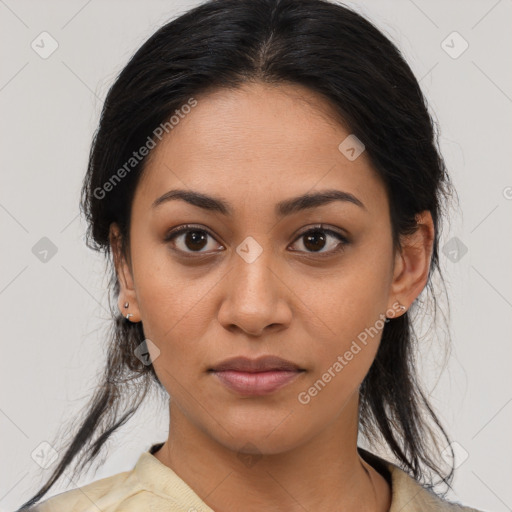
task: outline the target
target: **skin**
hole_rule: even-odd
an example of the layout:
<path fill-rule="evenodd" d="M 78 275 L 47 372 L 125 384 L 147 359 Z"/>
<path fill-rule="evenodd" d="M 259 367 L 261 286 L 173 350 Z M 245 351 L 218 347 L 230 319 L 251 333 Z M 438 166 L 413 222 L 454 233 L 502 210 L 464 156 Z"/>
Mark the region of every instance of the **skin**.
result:
<path fill-rule="evenodd" d="M 169 437 L 155 457 L 173 470 L 216 512 L 235 510 L 303 510 L 388 511 L 392 493 L 384 477 L 357 454 L 359 388 L 377 353 L 382 328 L 307 405 L 298 402 L 298 394 L 308 390 L 364 330 L 391 311 L 402 314 L 396 307 L 397 300 L 408 308 L 426 285 L 434 235 L 430 212 L 418 214 L 418 230 L 402 240 L 402 251 L 393 251 L 388 200 L 384 186 L 365 153 L 350 162 L 337 147 L 351 132 L 333 118 L 330 105 L 322 97 L 300 86 L 252 83 L 235 90 L 221 89 L 196 98 L 199 104 L 153 149 L 132 204 L 129 253 L 122 254 L 117 224 L 111 225 L 111 243 L 120 284 L 119 309 L 132 314 L 131 322 L 143 322 L 145 335 L 160 352 L 150 349 L 156 373 L 171 397 Z M 291 360 L 307 371 L 286 386 L 265 397 L 241 396 L 225 387 L 206 369 L 237 354 L 253 358 L 269 354 Z M 350 192 L 364 204 L 364 209 L 352 203 L 337 201 L 278 219 L 273 208 L 280 201 L 326 188 Z M 233 207 L 233 217 L 207 211 L 177 199 L 152 208 L 152 202 L 170 189 L 188 189 L 223 198 Z M 170 241 L 163 240 L 170 229 L 191 222 L 210 232 L 203 245 L 186 244 L 186 233 Z M 302 233 L 320 223 L 346 236 L 349 242 L 338 253 L 339 240 L 325 232 L 325 243 L 309 244 Z M 249 236 L 256 240 L 263 252 L 249 264 L 235 250 Z"/>

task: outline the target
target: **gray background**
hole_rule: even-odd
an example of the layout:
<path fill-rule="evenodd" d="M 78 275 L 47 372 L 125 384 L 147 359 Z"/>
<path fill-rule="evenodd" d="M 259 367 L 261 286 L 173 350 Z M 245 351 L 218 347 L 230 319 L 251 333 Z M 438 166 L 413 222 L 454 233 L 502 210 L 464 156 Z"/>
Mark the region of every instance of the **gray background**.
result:
<path fill-rule="evenodd" d="M 36 454 L 54 438 L 58 429 L 84 405 L 102 368 L 108 310 L 103 260 L 84 246 L 84 224 L 78 215 L 79 192 L 91 140 L 108 87 L 134 51 L 161 25 L 198 2 L 186 1 L 28 1 L 0 0 L 1 67 L 0 78 L 1 133 L 0 242 L 0 311 L 3 327 L 0 366 L 0 511 L 12 510 L 32 495 L 53 469 L 40 470 Z M 400 1 L 365 0 L 346 3 L 367 16 L 398 45 L 417 76 L 441 129 L 441 147 L 462 203 L 444 230 L 441 246 L 450 248 L 441 255 L 451 301 L 453 346 L 445 369 L 442 336 L 422 344 L 421 374 L 432 401 L 460 454 L 452 498 L 480 509 L 498 512 L 512 510 L 512 445 L 509 434 L 512 417 L 511 355 L 512 305 L 512 182 L 511 161 L 512 131 L 511 0 L 449 1 L 404 0 Z M 131 468 L 142 450 L 167 437 L 167 409 L 154 400 L 114 437 L 107 462 L 97 473 L 69 483 L 69 488 Z M 59 45 L 54 53 L 43 59 L 30 45 L 46 30 Z M 50 495 L 66 490 L 66 478 Z M 40 252 L 49 246 L 48 238 L 58 252 Z"/>

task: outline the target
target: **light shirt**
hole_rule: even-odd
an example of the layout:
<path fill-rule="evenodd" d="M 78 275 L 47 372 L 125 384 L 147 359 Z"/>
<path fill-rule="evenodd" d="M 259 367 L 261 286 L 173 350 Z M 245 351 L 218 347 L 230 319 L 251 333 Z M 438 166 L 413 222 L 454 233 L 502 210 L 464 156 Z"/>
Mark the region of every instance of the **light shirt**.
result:
<path fill-rule="evenodd" d="M 98 480 L 87 485 L 66 491 L 51 497 L 29 509 L 32 512 L 214 512 L 194 491 L 191 487 L 170 468 L 159 461 L 153 454 L 161 447 L 163 443 L 151 445 L 151 449 L 141 454 L 133 469 Z M 431 491 L 421 485 L 407 473 L 395 465 L 358 446 L 358 451 L 362 458 L 383 475 L 391 486 L 392 500 L 389 512 L 423 512 L 438 511 L 461 512 L 480 512 L 478 510 L 443 500 Z"/>

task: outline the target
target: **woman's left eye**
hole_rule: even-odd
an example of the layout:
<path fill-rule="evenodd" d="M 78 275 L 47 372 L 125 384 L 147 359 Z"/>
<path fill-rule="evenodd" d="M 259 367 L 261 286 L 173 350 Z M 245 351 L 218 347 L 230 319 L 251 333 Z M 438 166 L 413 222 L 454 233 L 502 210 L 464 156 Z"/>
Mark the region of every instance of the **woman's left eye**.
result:
<path fill-rule="evenodd" d="M 327 253 L 335 253 L 344 248 L 344 246 L 348 244 L 348 239 L 336 231 L 319 226 L 317 227 L 311 228 L 300 234 L 296 241 L 302 240 L 302 245 L 307 248 L 312 249 L 305 252 L 313 254 L 318 253 L 324 254 Z M 337 240 L 339 242 L 330 244 L 331 248 L 324 251 L 322 249 L 330 245 L 326 242 L 329 238 Z"/>
<path fill-rule="evenodd" d="M 300 240 L 305 248 L 307 253 L 313 254 L 318 253 L 333 253 L 342 249 L 349 242 L 346 238 L 336 231 L 318 226 L 309 229 L 298 236 L 294 243 Z M 178 250 L 185 253 L 196 253 L 209 252 L 208 250 L 204 251 L 203 249 L 208 246 L 208 237 L 215 239 L 208 230 L 197 226 L 184 225 L 172 231 L 165 237 L 165 241 L 173 241 L 173 243 Z M 337 243 L 328 243 L 329 237 L 331 240 L 336 239 Z M 327 246 L 327 250 L 322 250 Z M 180 242 L 182 246 L 179 247 Z"/>

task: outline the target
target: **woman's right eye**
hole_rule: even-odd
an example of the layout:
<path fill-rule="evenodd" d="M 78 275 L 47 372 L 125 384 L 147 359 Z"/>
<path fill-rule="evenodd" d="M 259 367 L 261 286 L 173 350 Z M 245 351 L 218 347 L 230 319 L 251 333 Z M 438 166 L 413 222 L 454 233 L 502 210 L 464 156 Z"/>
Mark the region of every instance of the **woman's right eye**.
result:
<path fill-rule="evenodd" d="M 173 245 L 181 252 L 191 254 L 209 252 L 211 251 L 202 251 L 203 248 L 208 245 L 208 237 L 214 238 L 212 234 L 207 230 L 201 227 L 188 225 L 184 225 L 168 233 L 165 238 L 165 241 L 173 241 Z"/>

